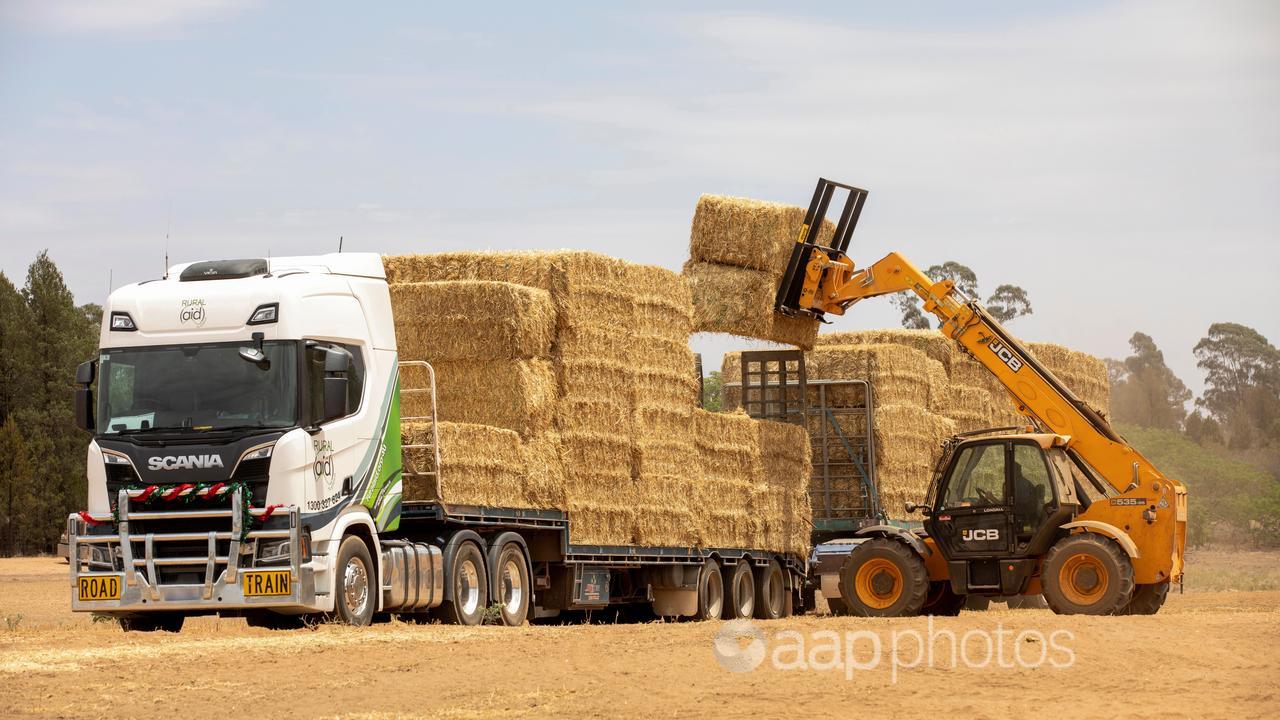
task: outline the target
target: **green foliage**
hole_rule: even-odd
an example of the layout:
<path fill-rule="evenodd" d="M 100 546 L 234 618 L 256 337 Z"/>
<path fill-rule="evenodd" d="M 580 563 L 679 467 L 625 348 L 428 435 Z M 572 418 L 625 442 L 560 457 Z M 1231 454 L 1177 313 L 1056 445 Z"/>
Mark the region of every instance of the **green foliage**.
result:
<path fill-rule="evenodd" d="M 1111 413 L 1116 420 L 1146 427 L 1177 429 L 1181 427 L 1185 414 L 1185 403 L 1193 397 L 1190 391 L 1165 363 L 1163 355 L 1150 336 L 1136 331 L 1129 341 L 1133 354 L 1122 361 L 1108 361 L 1108 372 L 1111 382 Z"/>
<path fill-rule="evenodd" d="M 1017 286 L 1004 284 L 997 287 L 996 291 L 986 300 L 987 311 L 1000 322 L 1006 323 L 1021 316 L 1031 314 L 1033 311 L 1025 290 Z"/>
<path fill-rule="evenodd" d="M 18 292 L 7 278 L 0 274 L 0 341 L 5 349 L 0 355 L 0 449 L 0 517 L 6 534 L 0 551 L 7 553 L 52 552 L 69 513 L 85 504 L 85 446 L 87 438 L 75 428 L 72 396 L 75 366 L 95 353 L 101 308 L 95 305 L 77 306 L 57 267 L 44 251 L 30 265 L 23 288 Z"/>
<path fill-rule="evenodd" d="M 1006 323 L 1018 317 L 1032 313 L 1032 308 L 1025 290 L 1015 285 L 1003 284 L 986 301 L 987 309 L 1000 323 Z M 936 282 L 950 279 L 961 294 L 970 298 L 980 297 L 977 277 L 972 269 L 955 261 L 948 261 L 939 265 L 932 265 L 924 273 Z M 919 297 L 912 293 L 900 293 L 892 296 L 891 301 L 902 314 L 902 326 L 908 329 L 927 329 L 931 328 L 928 316 L 924 313 Z"/>
<path fill-rule="evenodd" d="M 1189 542 L 1197 546 L 1212 539 L 1245 540 L 1267 545 L 1280 545 L 1280 479 L 1255 464 L 1241 460 L 1235 454 L 1223 449 L 1198 445 L 1179 432 L 1117 423 L 1116 429 L 1164 473 L 1182 481 L 1188 487 L 1189 515 Z"/>
<path fill-rule="evenodd" d="M 702 407 L 709 411 L 718 412 L 722 410 L 722 380 L 720 371 L 715 370 L 703 378 Z"/>
<path fill-rule="evenodd" d="M 1280 353 L 1262 334 L 1251 328 L 1235 323 L 1216 323 L 1210 326 L 1208 333 L 1194 348 L 1199 367 L 1206 372 L 1206 390 L 1196 404 L 1220 422 L 1230 448 L 1242 449 L 1280 443 Z"/>

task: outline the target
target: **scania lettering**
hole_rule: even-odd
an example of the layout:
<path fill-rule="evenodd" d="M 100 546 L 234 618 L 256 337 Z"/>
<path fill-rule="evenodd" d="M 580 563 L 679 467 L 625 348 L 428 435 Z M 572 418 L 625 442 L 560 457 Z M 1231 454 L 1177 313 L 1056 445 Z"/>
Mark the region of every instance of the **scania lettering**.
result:
<path fill-rule="evenodd" d="M 569 542 L 569 510 L 467 506 L 401 499 L 402 476 L 440 466 L 411 460 L 412 453 L 436 453 L 433 445 L 401 448 L 401 394 L 415 392 L 434 399 L 434 371 L 420 358 L 399 357 L 383 260 L 376 254 L 347 253 L 318 256 L 196 262 L 172 267 L 164 278 L 119 288 L 108 298 L 97 357 L 77 368 L 76 422 L 89 432 L 87 509 L 67 519 L 72 609 L 116 617 L 129 630 L 177 630 L 190 615 L 242 616 L 255 626 L 292 626 L 319 612 L 350 624 L 366 625 L 380 612 L 476 625 L 495 608 L 503 624 L 623 604 L 649 604 L 658 615 L 783 616 L 802 602 L 806 558 L 745 548 L 583 546 Z M 708 601 L 707 569 L 714 566 L 754 590 L 753 602 Z M 419 420 L 435 424 L 435 407 Z"/>

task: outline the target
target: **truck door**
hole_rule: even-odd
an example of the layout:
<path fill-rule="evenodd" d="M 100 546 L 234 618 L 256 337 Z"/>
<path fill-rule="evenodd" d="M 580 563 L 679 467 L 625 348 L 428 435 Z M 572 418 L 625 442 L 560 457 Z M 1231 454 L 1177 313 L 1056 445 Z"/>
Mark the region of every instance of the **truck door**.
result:
<path fill-rule="evenodd" d="M 928 521 L 928 530 L 940 545 L 944 555 L 949 559 L 998 557 L 1009 553 L 1012 541 L 1012 514 L 1008 491 L 1009 479 L 1008 474 L 1010 443 L 1003 441 L 969 444 L 957 452 L 945 479 L 932 516 Z"/>
<path fill-rule="evenodd" d="M 311 471 L 308 504 L 308 512 L 325 511 L 343 503 L 356 490 L 354 474 L 359 461 L 363 444 L 360 440 L 357 414 L 360 408 L 364 375 L 364 363 L 358 346 L 316 341 L 306 341 L 305 368 L 307 383 L 308 412 L 316 429 L 311 435 L 309 453 Z M 334 350 L 347 353 L 351 359 L 347 372 L 348 392 L 345 415 L 323 421 L 325 364 L 326 353 Z"/>

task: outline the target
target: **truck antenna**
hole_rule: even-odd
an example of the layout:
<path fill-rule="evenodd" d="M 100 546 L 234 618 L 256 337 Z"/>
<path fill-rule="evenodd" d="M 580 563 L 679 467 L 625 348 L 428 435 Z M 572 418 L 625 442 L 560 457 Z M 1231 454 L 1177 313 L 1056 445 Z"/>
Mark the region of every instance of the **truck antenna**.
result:
<path fill-rule="evenodd" d="M 111 293 L 113 288 L 113 269 L 109 268 L 108 297 Z"/>
<path fill-rule="evenodd" d="M 166 229 L 164 253 L 164 262 L 163 279 L 168 280 L 169 256 L 169 241 L 171 225 L 172 209 L 172 201 L 170 201 L 166 224 Z"/>
<path fill-rule="evenodd" d="M 343 249 L 343 236 L 340 236 L 339 240 L 338 253 L 342 253 Z"/>

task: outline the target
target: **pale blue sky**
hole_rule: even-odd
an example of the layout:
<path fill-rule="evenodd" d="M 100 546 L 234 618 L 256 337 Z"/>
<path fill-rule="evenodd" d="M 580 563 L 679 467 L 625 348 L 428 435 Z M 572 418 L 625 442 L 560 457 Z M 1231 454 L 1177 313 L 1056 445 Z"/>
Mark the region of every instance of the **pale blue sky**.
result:
<path fill-rule="evenodd" d="M 1028 339 L 1060 342 L 1101 355 L 1122 356 L 1134 329 L 1152 333 L 1183 380 L 1200 387 L 1191 348 L 1212 321 L 1242 321 L 1280 342 L 1280 249 L 1280 14 L 1275 3 L 1120 2 L 1042 5 L 1022 3 L 767 3 L 521 4 L 252 2 L 247 0 L 0 0 L 0 268 L 18 283 L 35 252 L 48 247 L 81 302 L 103 300 L 110 270 L 117 285 L 159 275 L 168 227 L 171 260 L 332 251 L 343 234 L 348 249 L 382 251 L 576 247 L 678 268 L 686 257 L 689 219 L 700 192 L 728 193 L 803 204 L 820 174 L 871 189 L 852 255 L 865 263 L 898 249 L 924 266 L 952 258 L 973 266 L 987 291 L 1007 281 L 1027 288 L 1037 313 L 1010 326 Z M 863 303 L 835 328 L 882 327 L 897 322 L 888 301 Z M 700 338 L 696 346 L 713 356 L 741 340 Z"/>

